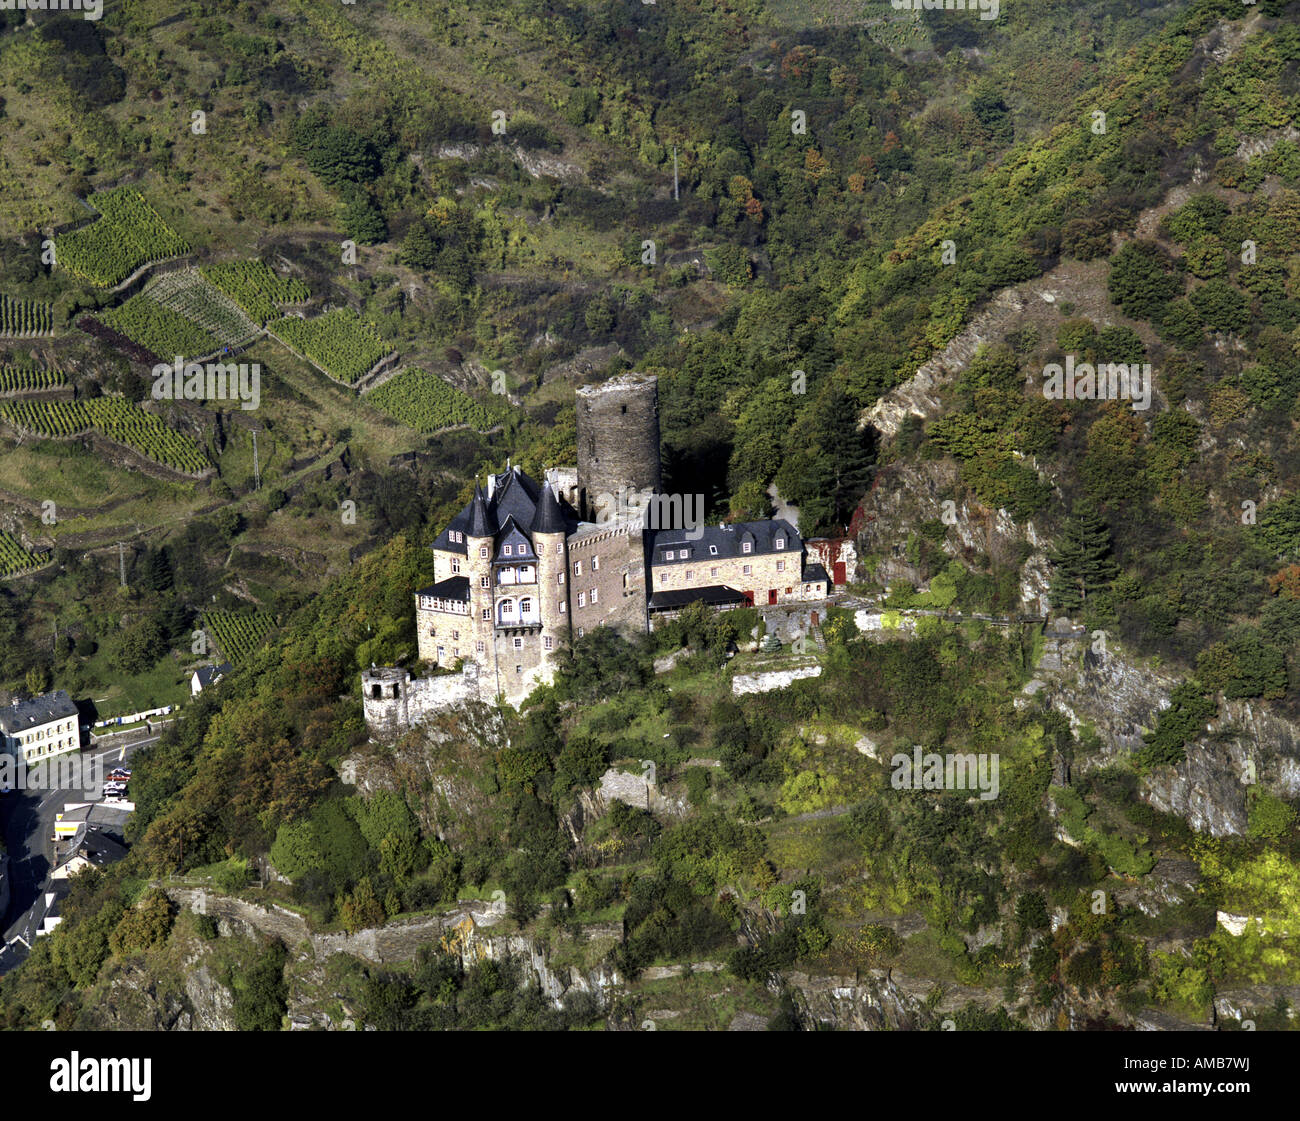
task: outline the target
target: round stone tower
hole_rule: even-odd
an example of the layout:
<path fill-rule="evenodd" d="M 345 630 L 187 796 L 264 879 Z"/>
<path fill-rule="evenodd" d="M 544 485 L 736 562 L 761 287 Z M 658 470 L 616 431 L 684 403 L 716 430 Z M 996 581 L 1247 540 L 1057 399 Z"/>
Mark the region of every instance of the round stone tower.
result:
<path fill-rule="evenodd" d="M 631 373 L 602 384 L 577 388 L 577 474 L 580 515 L 586 520 L 597 521 L 601 514 L 611 510 L 621 490 L 660 492 L 661 482 L 660 439 L 656 377 Z"/>

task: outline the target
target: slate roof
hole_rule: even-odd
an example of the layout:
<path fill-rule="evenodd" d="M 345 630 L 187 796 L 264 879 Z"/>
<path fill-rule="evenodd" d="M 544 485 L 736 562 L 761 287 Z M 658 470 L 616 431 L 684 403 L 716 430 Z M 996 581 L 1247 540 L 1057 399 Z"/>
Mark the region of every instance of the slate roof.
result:
<path fill-rule="evenodd" d="M 819 563 L 814 562 L 806 565 L 803 572 L 801 582 L 825 581 L 829 587 L 831 580 L 823 565 Z"/>
<path fill-rule="evenodd" d="M 649 610 L 667 610 L 681 608 L 693 602 L 702 602 L 709 606 L 747 603 L 744 593 L 723 585 L 711 585 L 705 587 L 657 592 L 650 597 Z"/>
<path fill-rule="evenodd" d="M 572 510 L 553 493 L 549 485 L 539 484 L 516 466 L 492 477 L 491 499 L 480 486 L 476 486 L 474 497 L 449 523 L 433 542 L 432 549 L 466 555 L 466 540 L 452 540 L 452 531 L 465 536 L 498 536 L 511 520 L 530 541 L 533 532 L 571 532 L 578 526 L 578 519 Z"/>
<path fill-rule="evenodd" d="M 209 687 L 220 678 L 231 672 L 232 666 L 228 661 L 216 666 L 206 665 L 198 667 L 194 674 L 198 677 L 200 690 Z"/>
<path fill-rule="evenodd" d="M 57 720 L 78 715 L 78 709 L 64 690 L 57 690 L 38 697 L 0 708 L 0 730 L 11 735 Z"/>
<path fill-rule="evenodd" d="M 416 596 L 427 596 L 450 600 L 469 601 L 469 581 L 467 577 L 462 575 L 455 575 L 429 586 L 417 590 Z"/>
<path fill-rule="evenodd" d="M 796 530 L 785 518 L 699 527 L 693 531 L 686 529 L 659 530 L 649 533 L 651 564 L 697 563 L 702 560 L 716 558 L 722 559 L 778 553 L 801 554 L 803 542 Z M 779 534 L 784 534 L 786 541 L 784 549 L 777 550 L 774 543 Z M 747 539 L 752 545 L 751 553 L 744 553 L 742 546 Z M 672 560 L 666 559 L 665 550 L 672 550 L 675 554 Z M 689 556 L 681 556 L 682 547 L 689 550 Z M 688 534 L 696 535 L 693 540 Z"/>

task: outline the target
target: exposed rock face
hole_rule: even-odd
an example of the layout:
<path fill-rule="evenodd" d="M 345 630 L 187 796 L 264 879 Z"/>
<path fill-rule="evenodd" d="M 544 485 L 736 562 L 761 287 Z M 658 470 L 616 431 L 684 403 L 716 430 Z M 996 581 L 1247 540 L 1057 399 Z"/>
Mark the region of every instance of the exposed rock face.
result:
<path fill-rule="evenodd" d="M 1243 834 L 1247 827 L 1247 789 L 1252 778 L 1278 797 L 1295 797 L 1300 779 L 1300 728 L 1260 701 L 1223 701 L 1218 720 L 1210 724 L 1203 735 L 1187 745 L 1185 759 L 1175 767 L 1160 767 L 1143 777 L 1139 793 L 1156 809 L 1181 816 L 1195 829 L 1218 837 Z M 1172 673 L 1130 661 L 1111 643 L 1104 655 L 1097 652 L 1089 636 L 1081 631 L 1052 637 L 1037 672 L 1043 686 L 1035 691 L 1049 706 L 1067 717 L 1074 728 L 1089 724 L 1101 739 L 1101 747 L 1075 764 L 1082 771 L 1103 767 L 1142 748 L 1142 733 L 1154 728 L 1180 678 Z"/>
<path fill-rule="evenodd" d="M 223 934 L 264 935 L 282 940 L 291 950 L 320 962 L 332 954 L 343 953 L 385 965 L 413 959 L 422 947 L 436 944 L 458 955 L 466 968 L 478 960 L 517 957 L 527 964 L 530 979 L 558 1006 L 570 992 L 589 992 L 603 1006 L 608 990 L 623 983 L 617 972 L 601 966 L 585 972 L 574 966 L 552 966 L 553 951 L 523 934 L 496 933 L 493 929 L 505 920 L 505 912 L 492 903 L 466 903 L 446 913 L 399 920 L 353 933 L 312 932 L 303 918 L 280 907 L 263 907 L 229 896 L 185 888 L 165 887 L 168 896 L 181 907 L 214 916 Z M 201 969 L 188 972 L 186 983 L 187 1002 L 178 995 L 172 1002 L 173 1012 L 163 1027 L 229 1028 L 229 994 Z M 620 923 L 601 923 L 582 928 L 591 959 L 600 959 L 622 936 Z M 290 1000 L 290 1014 L 293 1027 L 344 1026 L 311 1010 L 300 1001 Z"/>
<path fill-rule="evenodd" d="M 1020 288 L 1008 288 L 999 292 L 984 310 L 937 355 L 918 368 L 912 377 L 880 399 L 863 414 L 861 423 L 873 427 L 885 437 L 894 437 L 908 414 L 929 420 L 942 412 L 940 393 L 950 380 L 968 364 L 981 344 L 1001 338 L 1025 306 L 1025 295 Z"/>
<path fill-rule="evenodd" d="M 950 526 L 944 548 L 951 557 L 967 558 L 982 554 L 1001 564 L 1014 565 L 1026 546 L 1033 551 L 1020 568 L 1021 611 L 1037 615 L 1046 613 L 1050 571 L 1041 537 L 1032 521 L 1021 525 L 1005 510 L 990 511 L 968 497 L 945 508 L 946 496 L 960 493 L 959 468 L 951 459 L 888 467 L 879 473 L 872 489 L 860 505 L 863 517 L 857 540 L 858 554 L 877 557 L 874 579 L 883 587 L 900 578 L 918 586 L 924 584 L 922 574 L 905 555 L 909 533 L 926 521 L 944 521 Z"/>
<path fill-rule="evenodd" d="M 488 822 L 490 800 L 481 783 L 482 761 L 510 743 L 499 710 L 474 701 L 427 717 L 424 724 L 386 746 L 372 745 L 343 760 L 341 771 L 345 780 L 353 782 L 364 795 L 378 790 L 407 791 L 423 830 L 455 844 L 471 841 Z"/>

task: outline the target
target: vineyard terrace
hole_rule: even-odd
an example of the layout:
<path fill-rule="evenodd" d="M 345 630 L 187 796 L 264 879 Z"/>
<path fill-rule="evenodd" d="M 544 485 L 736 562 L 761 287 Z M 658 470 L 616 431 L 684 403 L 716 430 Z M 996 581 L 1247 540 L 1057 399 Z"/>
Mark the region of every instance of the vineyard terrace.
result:
<path fill-rule="evenodd" d="M 256 410 L 260 404 L 260 364 L 208 363 L 205 367 L 198 363 L 183 364 L 183 359 L 177 355 L 173 364 L 159 364 L 153 368 L 154 382 L 151 396 L 156 400 L 239 400 L 241 409 L 248 411 Z"/>

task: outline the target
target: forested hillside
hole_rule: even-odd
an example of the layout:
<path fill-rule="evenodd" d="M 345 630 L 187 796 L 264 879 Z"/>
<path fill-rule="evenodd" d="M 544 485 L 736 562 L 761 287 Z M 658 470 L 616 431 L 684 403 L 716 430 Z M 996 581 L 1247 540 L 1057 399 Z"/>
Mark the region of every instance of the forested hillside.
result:
<path fill-rule="evenodd" d="M 0 168 L 20 188 L 0 219 L 0 291 L 18 316 L 0 351 L 21 400 L 0 406 L 0 522 L 20 573 L 0 587 L 0 684 L 106 697 L 123 711 L 184 695 L 203 630 L 239 647 L 234 671 L 137 759 L 127 859 L 79 878 L 58 927 L 0 987 L 6 1025 L 167 1026 L 172 995 L 199 1026 L 629 1027 L 664 1009 L 664 1026 L 724 1028 L 745 1017 L 776 1027 L 1068 1028 L 1291 1023 L 1300 970 L 1287 944 L 1297 904 L 1300 688 L 1300 4 L 1297 0 L 1003 4 L 1001 13 L 849 11 L 841 4 L 389 0 L 357 6 L 144 0 L 107 7 L 103 22 L 0 12 Z M 386 745 L 369 742 L 356 685 L 361 669 L 416 661 L 411 591 L 432 580 L 431 541 L 486 471 L 574 462 L 573 388 L 633 369 L 658 374 L 667 490 L 703 490 L 711 519 L 758 519 L 792 503 L 804 535 L 852 536 L 862 562 L 847 605 L 822 614 L 816 676 L 767 695 L 734 696 L 736 671 L 787 664 L 751 611 L 690 612 L 639 642 L 587 634 L 522 711 L 474 706 Z M 416 956 L 380 966 L 360 953 L 319 960 L 181 906 L 180 888 L 285 908 L 318 934 L 446 921 Z M 160 401 L 150 392 L 152 360 L 218 345 L 224 331 L 262 372 L 261 403 Z M 1000 757 L 1000 794 L 898 790 L 891 759 L 914 749 Z M 1044 393 L 1049 369 L 1067 364 L 1150 366 L 1146 401 Z M 140 405 L 189 455 L 180 470 L 133 429 L 35 429 L 30 418 L 80 416 Z M 554 1001 L 525 986 L 520 947 L 533 947 L 565 993 Z M 196 960 L 234 1002 L 227 1025 L 186 980 Z M 608 795 L 610 769 L 651 779 L 643 807 Z M 485 965 L 461 926 L 470 907 L 476 937 L 502 940 Z M 851 1013 L 817 986 L 852 977 Z"/>

